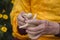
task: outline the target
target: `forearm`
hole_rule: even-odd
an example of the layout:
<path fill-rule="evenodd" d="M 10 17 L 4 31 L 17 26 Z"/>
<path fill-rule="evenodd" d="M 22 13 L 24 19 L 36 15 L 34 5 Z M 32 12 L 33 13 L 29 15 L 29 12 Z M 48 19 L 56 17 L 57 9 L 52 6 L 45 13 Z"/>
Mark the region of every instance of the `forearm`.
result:
<path fill-rule="evenodd" d="M 60 37 L 60 22 L 59 24 L 59 33 L 56 35 L 54 36 Z"/>

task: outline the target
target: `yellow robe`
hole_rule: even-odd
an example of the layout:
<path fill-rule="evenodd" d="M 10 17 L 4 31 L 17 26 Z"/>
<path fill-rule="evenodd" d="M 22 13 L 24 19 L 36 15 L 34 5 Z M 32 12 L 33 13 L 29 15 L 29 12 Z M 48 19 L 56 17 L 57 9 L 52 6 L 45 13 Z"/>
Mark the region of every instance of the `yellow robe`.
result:
<path fill-rule="evenodd" d="M 21 13 L 19 12 L 25 11 L 27 13 L 31 12 L 34 16 L 35 12 L 37 15 L 37 19 L 41 20 L 45 20 L 52 21 L 60 23 L 60 0 L 15 0 L 13 1 L 14 5 L 12 11 L 10 17 L 11 15 L 11 23 L 13 27 L 12 26 L 13 30 L 13 36 L 19 38 L 17 39 L 26 40 L 30 38 L 26 35 L 20 35 L 17 30 L 17 24 L 18 26 L 17 21 L 17 16 Z M 56 37 L 53 35 L 46 35 L 41 37 L 37 40 L 60 40 L 60 38 Z"/>

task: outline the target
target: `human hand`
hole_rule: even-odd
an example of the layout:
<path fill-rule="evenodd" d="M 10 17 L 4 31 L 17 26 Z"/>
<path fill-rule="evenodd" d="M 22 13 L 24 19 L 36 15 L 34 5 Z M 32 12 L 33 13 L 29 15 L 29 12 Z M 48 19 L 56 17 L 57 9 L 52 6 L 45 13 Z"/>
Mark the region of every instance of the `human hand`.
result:
<path fill-rule="evenodd" d="M 18 23 L 19 23 L 19 20 L 21 21 L 22 19 L 21 18 L 24 18 L 24 20 L 26 20 L 24 21 L 25 22 L 25 25 L 20 26 L 19 28 L 24 28 L 25 29 L 28 25 L 31 25 L 29 23 L 26 23 L 25 21 L 27 21 L 27 20 L 36 19 L 37 14 L 35 14 L 34 16 L 32 16 L 32 13 L 24 14 L 23 15 L 20 14 L 20 15 L 18 16 Z M 36 26 L 31 24 L 32 26 Z M 20 17 L 22 17 L 20 18 Z M 21 22 L 20 23 L 21 23 Z"/>
<path fill-rule="evenodd" d="M 23 12 L 22 12 L 18 15 L 17 20 L 17 22 L 19 27 L 24 25 L 25 24 L 27 23 L 25 22 L 27 19 L 27 17 L 23 15 L 27 13 Z"/>
<path fill-rule="evenodd" d="M 26 32 L 27 32 L 29 37 L 34 40 L 39 38 L 39 37 L 43 35 L 50 34 L 50 35 L 53 34 L 54 35 L 59 33 L 59 24 L 55 22 L 51 22 L 44 20 L 27 20 L 29 21 L 25 21 L 31 24 L 37 25 L 34 27 L 29 26 L 26 30 Z"/>

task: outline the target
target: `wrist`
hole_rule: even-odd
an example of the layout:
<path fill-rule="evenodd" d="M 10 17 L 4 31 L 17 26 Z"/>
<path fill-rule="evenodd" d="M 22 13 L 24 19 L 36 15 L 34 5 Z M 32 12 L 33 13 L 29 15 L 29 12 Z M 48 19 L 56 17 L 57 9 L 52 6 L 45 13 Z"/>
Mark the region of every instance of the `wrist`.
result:
<path fill-rule="evenodd" d="M 59 24 L 59 33 L 54 36 L 60 37 L 60 22 Z"/>
<path fill-rule="evenodd" d="M 59 22 L 56 30 L 56 34 L 60 34 L 60 25 Z"/>
<path fill-rule="evenodd" d="M 59 35 L 60 33 L 60 22 L 59 24 Z"/>
<path fill-rule="evenodd" d="M 53 22 L 49 22 L 48 25 L 47 30 L 48 28 L 47 33 L 48 34 L 49 34 L 52 35 L 50 34 L 55 35 L 60 33 L 59 31 L 60 29 L 60 24 Z"/>
<path fill-rule="evenodd" d="M 60 24 L 58 22 L 58 26 L 59 25 L 57 30 L 57 34 L 60 34 Z"/>

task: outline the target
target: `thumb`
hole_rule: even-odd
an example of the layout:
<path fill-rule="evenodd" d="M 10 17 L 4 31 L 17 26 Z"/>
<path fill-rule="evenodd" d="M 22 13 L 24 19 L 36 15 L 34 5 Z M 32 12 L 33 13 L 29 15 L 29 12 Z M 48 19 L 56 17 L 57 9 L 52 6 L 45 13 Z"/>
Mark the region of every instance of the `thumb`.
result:
<path fill-rule="evenodd" d="M 36 24 L 36 25 L 40 24 L 40 20 L 32 19 L 34 20 L 28 20 L 25 22 L 32 24 Z"/>

